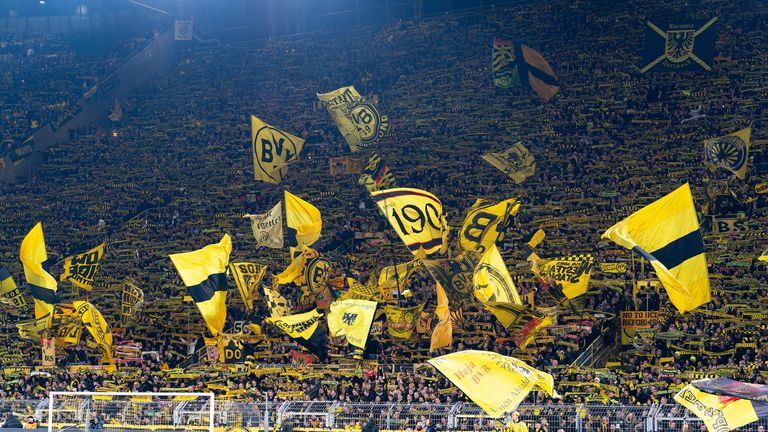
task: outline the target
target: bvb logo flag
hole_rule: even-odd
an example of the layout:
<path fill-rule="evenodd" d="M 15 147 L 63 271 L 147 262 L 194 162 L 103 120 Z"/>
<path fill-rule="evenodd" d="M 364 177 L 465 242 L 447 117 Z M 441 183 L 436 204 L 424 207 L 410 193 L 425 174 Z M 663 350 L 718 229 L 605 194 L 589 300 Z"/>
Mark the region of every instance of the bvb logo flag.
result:
<path fill-rule="evenodd" d="M 26 302 L 11 275 L 5 266 L 0 266 L 0 303 L 10 305 L 19 309 L 23 313 L 28 313 L 28 308 Z"/>
<path fill-rule="evenodd" d="M 662 284 L 665 288 L 673 305 L 682 313 L 696 309 L 700 305 L 708 303 L 711 297 L 709 278 L 702 237 L 689 184 L 687 183 L 669 194 L 637 211 L 604 232 L 601 237 L 610 239 L 621 246 L 634 251 L 649 260 Z"/>
<path fill-rule="evenodd" d="M 517 304 L 522 304 L 522 302 L 516 288 L 498 249 L 494 244 L 483 256 L 474 271 L 474 295 L 481 302 L 496 301 Z"/>
<path fill-rule="evenodd" d="M 253 215 L 249 214 L 244 215 L 243 218 L 249 218 L 256 243 L 257 248 L 263 246 L 269 248 L 274 248 L 281 249 L 283 246 L 282 207 L 282 202 L 278 202 L 273 208 L 266 213 Z"/>
<path fill-rule="evenodd" d="M 683 405 L 703 421 L 709 432 L 717 432 L 734 430 L 753 422 L 768 419 L 768 404 L 765 399 L 768 395 L 768 385 L 763 385 L 739 382 L 728 378 L 715 378 L 698 380 L 692 382 L 680 390 L 674 397 L 675 401 Z"/>
<path fill-rule="evenodd" d="M 454 259 L 426 260 L 422 260 L 423 264 L 436 281 L 442 286 L 446 295 L 451 304 L 455 308 L 460 308 L 471 301 L 474 289 L 474 272 L 480 258 L 478 253 L 470 251 L 466 251 Z"/>
<path fill-rule="evenodd" d="M 548 283 L 553 283 L 558 289 L 562 290 L 563 295 L 569 299 L 573 299 L 586 293 L 594 264 L 594 259 L 591 254 L 580 254 L 556 258 L 542 263 L 538 263 L 538 275 Z"/>
<path fill-rule="evenodd" d="M 531 153 L 519 141 L 511 148 L 501 153 L 489 153 L 482 155 L 483 159 L 504 173 L 514 181 L 519 184 L 523 183 L 525 179 L 534 174 L 536 170 L 536 163 Z"/>
<path fill-rule="evenodd" d="M 369 159 L 358 181 L 359 184 L 365 186 L 367 190 L 371 193 L 378 190 L 392 188 L 396 187 L 396 182 L 394 177 L 387 164 L 383 162 L 383 161 L 378 153 L 373 153 Z"/>
<path fill-rule="evenodd" d="M 253 310 L 253 301 L 258 298 L 259 286 L 267 270 L 267 266 L 246 262 L 239 263 L 231 263 L 229 267 L 234 279 L 242 299 L 246 308 L 249 312 Z"/>
<path fill-rule="evenodd" d="M 708 71 L 712 69 L 715 48 L 716 36 L 715 23 L 719 17 L 715 17 L 707 21 L 702 20 L 698 21 L 678 24 L 655 23 L 650 21 L 646 21 L 645 46 L 643 61 L 644 66 L 639 70 L 643 73 L 650 71 L 672 71 L 691 70 L 701 68 Z"/>
<path fill-rule="evenodd" d="M 705 158 L 704 163 L 712 172 L 719 168 L 724 168 L 729 170 L 735 174 L 739 179 L 744 180 L 746 175 L 751 133 L 751 127 L 748 127 L 731 134 L 724 136 L 706 140 L 704 142 Z"/>
<path fill-rule="evenodd" d="M 329 332 L 332 337 L 345 336 L 349 343 L 354 346 L 364 349 L 375 314 L 377 303 L 373 301 L 363 300 L 354 300 L 353 299 L 333 302 L 330 307 L 330 311 L 327 317 Z"/>
<path fill-rule="evenodd" d="M 327 282 L 331 272 L 331 264 L 329 260 L 318 255 L 314 257 L 307 259 L 304 269 L 304 282 L 301 286 L 301 294 L 298 301 L 297 310 L 303 310 L 313 305 L 317 305 L 318 298 L 321 297 L 322 303 L 326 303 L 326 308 L 329 300 L 325 294 L 327 287 Z"/>
<path fill-rule="evenodd" d="M 89 251 L 66 258 L 64 264 L 63 273 L 60 277 L 60 281 L 68 280 L 74 285 L 85 290 L 90 292 L 92 289 L 96 272 L 98 268 L 100 260 L 103 257 L 105 244 L 103 243 Z"/>
<path fill-rule="evenodd" d="M 395 188 L 371 192 L 372 197 L 408 249 L 415 255 L 423 254 L 428 255 L 447 248 L 448 244 L 447 237 L 449 229 L 443 213 L 442 203 L 437 197 L 426 191 L 409 188 Z"/>
<path fill-rule="evenodd" d="M 47 317 L 49 324 L 52 319 L 54 306 L 58 302 L 57 291 L 57 280 L 43 268 L 43 264 L 47 259 L 47 255 L 44 237 L 42 228 L 42 224 L 38 222 L 23 239 L 20 249 L 20 259 L 23 265 L 26 280 L 34 297 L 35 318 L 39 319 Z"/>
<path fill-rule="evenodd" d="M 495 204 L 483 199 L 478 199 L 468 211 L 463 225 L 459 234 L 459 244 L 463 250 L 475 251 L 481 254 L 485 253 L 493 245 L 500 245 L 503 241 L 506 229 L 510 227 L 513 221 L 513 217 L 517 215 L 520 205 L 519 201 L 515 199 L 508 199 Z"/>
<path fill-rule="evenodd" d="M 110 326 L 106 321 L 101 313 L 91 303 L 83 301 L 74 301 L 73 305 L 75 309 L 75 314 L 79 316 L 82 322 L 91 335 L 98 346 L 103 350 L 102 363 L 113 363 L 112 356 L 113 337 Z"/>
<path fill-rule="evenodd" d="M 254 179 L 274 184 L 280 183 L 286 173 L 288 164 L 297 160 L 305 141 L 289 133 L 276 128 L 251 115 L 252 137 L 252 150 L 254 161 Z"/>
<path fill-rule="evenodd" d="M 207 326 L 214 336 L 223 331 L 227 312 L 226 307 L 227 285 L 226 272 L 229 262 L 229 258 L 232 248 L 231 237 L 226 233 L 219 243 L 208 245 L 201 249 L 190 252 L 169 255 L 183 282 L 187 287 L 192 298 L 200 311 Z"/>
<path fill-rule="evenodd" d="M 133 317 L 144 301 L 144 292 L 133 283 L 128 281 L 123 281 L 123 287 L 121 303 L 121 316 L 123 323 L 127 322 L 132 317 Z"/>
<path fill-rule="evenodd" d="M 538 370 L 513 357 L 508 357 L 492 352 L 469 350 L 464 350 L 428 360 L 428 362 L 444 375 L 457 387 L 490 416 L 497 419 L 514 410 L 525 399 L 529 392 L 535 388 L 542 390 L 548 395 L 556 398 L 560 397 L 554 389 L 554 380 L 552 375 Z"/>
<path fill-rule="evenodd" d="M 395 338 L 408 340 L 410 338 L 416 326 L 418 320 L 425 305 L 423 304 L 408 308 L 402 308 L 389 305 L 385 306 L 386 320 L 389 335 Z"/>
<path fill-rule="evenodd" d="M 286 219 L 288 230 L 288 242 L 292 257 L 297 249 L 301 249 L 303 245 L 310 246 L 318 240 L 321 234 L 322 228 L 322 223 L 321 214 L 317 207 L 284 190 L 284 197 L 286 209 Z"/>
<path fill-rule="evenodd" d="M 374 105 L 363 98 L 353 86 L 348 86 L 323 94 L 317 94 L 318 98 L 327 109 L 353 153 L 367 147 L 375 142 L 389 130 L 389 121 L 387 116 L 380 114 Z"/>
<path fill-rule="evenodd" d="M 560 91 L 560 84 L 556 75 L 546 60 L 535 50 L 516 41 L 499 38 L 494 38 L 492 64 L 495 85 L 500 88 L 507 89 L 513 86 L 519 86 L 533 89 L 542 100 L 548 101 Z"/>

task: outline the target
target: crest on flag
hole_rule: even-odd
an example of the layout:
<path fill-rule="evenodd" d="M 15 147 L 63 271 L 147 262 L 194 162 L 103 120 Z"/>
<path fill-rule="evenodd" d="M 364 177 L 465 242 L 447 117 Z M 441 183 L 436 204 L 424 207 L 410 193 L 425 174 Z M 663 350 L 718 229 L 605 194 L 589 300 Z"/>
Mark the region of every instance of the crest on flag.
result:
<path fill-rule="evenodd" d="M 251 114 L 253 164 L 254 174 L 254 179 L 276 184 L 281 182 L 287 171 L 287 165 L 297 160 L 304 144 L 304 140 L 296 136 L 268 124 Z"/>
<path fill-rule="evenodd" d="M 367 147 L 375 142 L 389 130 L 389 120 L 387 116 L 380 114 L 374 105 L 362 97 L 353 86 L 346 86 L 327 93 L 317 94 L 318 98 L 328 111 L 353 153 Z"/>
<path fill-rule="evenodd" d="M 646 21 L 644 64 L 640 71 L 644 73 L 650 71 L 666 71 L 689 70 L 699 67 L 705 70 L 712 70 L 716 38 L 715 23 L 719 17 L 715 17 L 707 21 L 668 24 L 659 22 Z"/>
<path fill-rule="evenodd" d="M 504 152 L 498 153 L 493 152 L 482 155 L 483 159 L 501 171 L 518 184 L 522 183 L 527 178 L 534 174 L 536 170 L 536 163 L 533 156 L 521 142 L 517 142 L 514 146 Z"/>
<path fill-rule="evenodd" d="M 704 141 L 705 151 L 705 163 L 711 171 L 721 168 L 727 169 L 734 173 L 739 179 L 744 180 L 746 175 L 751 131 L 750 127 L 728 135 L 706 140 Z"/>
<path fill-rule="evenodd" d="M 253 309 L 253 301 L 258 298 L 259 286 L 267 270 L 267 266 L 246 262 L 230 263 L 230 270 L 236 283 L 239 292 L 247 310 L 250 311 Z"/>
<path fill-rule="evenodd" d="M 278 202 L 275 206 L 266 213 L 253 215 L 249 214 L 244 215 L 243 218 L 249 218 L 257 247 L 263 246 L 269 248 L 275 248 L 279 249 L 283 247 L 282 202 Z"/>

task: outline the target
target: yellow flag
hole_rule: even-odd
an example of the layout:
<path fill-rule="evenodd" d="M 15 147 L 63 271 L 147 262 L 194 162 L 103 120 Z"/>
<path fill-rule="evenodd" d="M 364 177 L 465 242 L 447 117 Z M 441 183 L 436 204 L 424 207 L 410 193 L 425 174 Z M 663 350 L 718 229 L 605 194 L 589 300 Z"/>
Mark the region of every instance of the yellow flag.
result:
<path fill-rule="evenodd" d="M 751 135 L 751 126 L 728 135 L 706 140 L 704 141 L 705 155 L 705 164 L 712 172 L 719 168 L 724 168 L 729 170 L 741 180 L 745 179 L 748 166 L 750 139 Z"/>
<path fill-rule="evenodd" d="M 346 86 L 327 93 L 317 94 L 318 98 L 328 111 L 349 146 L 351 151 L 355 152 L 372 144 L 387 132 L 389 128 L 389 121 L 386 115 L 380 114 L 375 105 L 361 96 L 353 86 Z"/>
<path fill-rule="evenodd" d="M 288 305 L 288 301 L 275 289 L 265 286 L 263 288 L 266 301 L 269 308 L 271 317 L 275 318 L 290 315 L 290 309 Z"/>
<path fill-rule="evenodd" d="M 430 352 L 443 347 L 450 347 L 452 343 L 452 324 L 448 298 L 443 288 L 439 282 L 436 282 L 437 298 L 437 306 L 434 312 L 438 319 L 438 322 L 432 332 L 430 348 Z"/>
<path fill-rule="evenodd" d="M 74 301 L 73 305 L 75 309 L 75 314 L 79 316 L 82 322 L 93 338 L 98 346 L 102 349 L 103 354 L 102 363 L 113 363 L 112 350 L 113 342 L 113 338 L 110 326 L 106 321 L 98 309 L 89 302 L 81 301 Z"/>
<path fill-rule="evenodd" d="M 121 318 L 124 324 L 132 317 L 144 302 L 144 294 L 142 290 L 132 282 L 126 280 L 123 283 L 123 288 L 121 302 Z"/>
<path fill-rule="evenodd" d="M 476 251 L 481 254 L 488 250 L 491 246 L 500 244 L 503 240 L 506 229 L 512 224 L 513 217 L 517 215 L 520 205 L 519 201 L 515 199 L 508 199 L 495 204 L 483 199 L 478 199 L 468 211 L 463 225 L 459 234 L 459 244 L 462 249 Z"/>
<path fill-rule="evenodd" d="M 24 313 L 28 312 L 26 301 L 18 288 L 10 273 L 5 266 L 0 266 L 0 303 L 8 304 L 17 308 Z"/>
<path fill-rule="evenodd" d="M 519 184 L 523 182 L 530 176 L 535 174 L 536 168 L 536 163 L 532 154 L 523 146 L 521 142 L 517 142 L 513 147 L 501 153 L 495 153 L 493 152 L 482 155 L 483 159 L 504 173 L 514 181 Z"/>
<path fill-rule="evenodd" d="M 43 267 L 43 263 L 48 260 L 43 232 L 42 225 L 39 221 L 23 239 L 20 249 L 20 259 L 23 265 L 26 280 L 30 287 L 35 305 L 35 318 L 40 319 L 47 316 L 49 321 L 52 319 L 54 306 L 58 301 L 57 294 L 57 284 L 56 279 L 47 272 Z"/>
<path fill-rule="evenodd" d="M 246 308 L 250 312 L 253 308 L 253 301 L 258 298 L 259 286 L 267 270 L 267 265 L 260 265 L 248 262 L 241 262 L 239 263 L 233 263 L 229 266 L 239 292 Z"/>
<path fill-rule="evenodd" d="M 364 349 L 375 314 L 377 303 L 373 301 L 363 300 L 344 300 L 331 303 L 330 310 L 327 319 L 330 335 L 334 337 L 345 336 L 349 343 L 360 348 Z"/>
<path fill-rule="evenodd" d="M 226 272 L 232 247 L 230 235 L 225 234 L 219 243 L 208 245 L 201 249 L 191 252 L 169 255 L 180 276 L 201 313 L 209 329 L 214 336 L 223 331 L 226 318 L 226 305 L 227 285 Z"/>
<path fill-rule="evenodd" d="M 710 301 L 710 285 L 702 238 L 689 184 L 687 183 L 676 190 L 632 214 L 603 233 L 602 238 L 609 238 L 619 245 L 637 252 L 649 260 L 669 296 L 670 300 L 680 313 L 690 311 Z"/>
<path fill-rule="evenodd" d="M 64 264 L 63 273 L 60 277 L 60 281 L 68 280 L 74 285 L 85 290 L 90 292 L 92 289 L 96 272 L 98 268 L 100 260 L 103 256 L 105 243 L 102 243 L 89 251 L 66 258 Z"/>
<path fill-rule="evenodd" d="M 415 272 L 421 268 L 421 262 L 417 260 L 412 261 L 394 266 L 388 266 L 381 269 L 378 279 L 378 287 L 397 287 L 399 282 L 400 289 L 401 291 L 405 290 L 409 280 Z"/>
<path fill-rule="evenodd" d="M 534 272 L 550 285 L 557 290 L 561 290 L 564 296 L 569 299 L 573 299 L 586 293 L 591 276 L 591 272 L 594 265 L 594 259 L 591 254 L 580 254 L 562 257 L 549 260 L 541 260 L 538 264 L 538 271 L 535 270 L 537 266 L 534 266 Z"/>
<path fill-rule="evenodd" d="M 280 183 L 286 173 L 288 164 L 297 160 L 304 143 L 303 139 L 274 127 L 251 115 L 252 139 L 254 179 L 274 184 Z"/>
<path fill-rule="evenodd" d="M 545 232 L 541 229 L 538 229 L 532 236 L 530 240 L 526 243 L 530 248 L 534 248 L 540 244 L 544 239 L 546 235 L 545 236 Z"/>
<path fill-rule="evenodd" d="M 45 316 L 44 317 L 37 319 L 16 324 L 17 330 L 18 328 L 20 338 L 39 342 L 42 335 L 50 326 L 51 317 Z"/>
<path fill-rule="evenodd" d="M 386 322 L 389 335 L 393 337 L 406 340 L 410 338 L 416 326 L 417 321 L 420 317 L 421 312 L 425 304 L 420 305 L 408 308 L 403 308 L 387 305 L 384 310 L 386 314 Z"/>
<path fill-rule="evenodd" d="M 494 314 L 499 321 L 513 336 L 515 342 L 519 348 L 524 349 L 532 342 L 540 331 L 554 323 L 552 318 L 539 313 L 522 305 L 507 303 L 490 301 L 483 303 L 484 307 Z"/>
<path fill-rule="evenodd" d="M 442 204 L 438 198 L 432 194 L 423 190 L 407 188 L 396 188 L 371 192 L 372 197 L 393 228 L 408 248 L 414 255 L 425 254 L 431 254 L 447 247 L 447 236 L 449 228 L 444 217 Z"/>
<path fill-rule="evenodd" d="M 273 284 L 284 285 L 284 284 L 293 283 L 300 285 L 303 283 L 303 278 L 307 261 L 320 255 L 314 249 L 304 246 L 301 254 L 295 257 L 286 269 L 279 274 L 273 277 Z"/>
<path fill-rule="evenodd" d="M 498 249 L 494 244 L 490 249 L 484 254 L 474 271 L 474 295 L 481 302 L 494 301 L 517 304 L 522 304 L 520 297 Z"/>
<path fill-rule="evenodd" d="M 505 356 L 492 352 L 469 350 L 464 350 L 428 360 L 429 363 L 437 369 L 491 417 L 498 418 L 514 410 L 525 399 L 529 392 L 535 388 L 541 389 L 547 394 L 554 397 L 559 397 L 554 389 L 554 380 L 552 375 L 538 370 L 515 358 Z"/>
<path fill-rule="evenodd" d="M 768 251 L 764 251 L 757 259 L 757 260 L 768 263 Z"/>
<path fill-rule="evenodd" d="M 277 317 L 266 318 L 265 321 L 276 326 L 292 338 L 302 338 L 308 341 L 318 326 L 322 314 L 315 309 L 306 313 Z"/>
<path fill-rule="evenodd" d="M 288 230 L 288 243 L 293 257 L 295 249 L 301 249 L 303 245 L 310 246 L 318 240 L 321 234 L 322 224 L 321 213 L 315 206 L 290 193 L 285 191 L 286 218 Z"/>
<path fill-rule="evenodd" d="M 730 431 L 759 420 L 768 418 L 768 407 L 765 402 L 759 400 L 768 396 L 768 385 L 748 384 L 725 378 L 695 380 L 683 388 L 674 397 L 675 401 L 683 405 L 703 421 L 709 432 L 715 432 Z"/>

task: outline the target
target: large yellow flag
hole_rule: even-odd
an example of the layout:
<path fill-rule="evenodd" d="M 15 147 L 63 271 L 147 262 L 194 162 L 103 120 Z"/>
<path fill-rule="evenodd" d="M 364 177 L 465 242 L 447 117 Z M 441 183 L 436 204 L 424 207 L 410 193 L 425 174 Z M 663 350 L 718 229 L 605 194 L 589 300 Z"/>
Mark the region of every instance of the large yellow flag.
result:
<path fill-rule="evenodd" d="M 724 168 L 729 170 L 741 180 L 745 179 L 748 166 L 750 140 L 751 134 L 751 126 L 725 136 L 709 139 L 704 141 L 705 155 L 705 160 L 704 164 L 713 172 L 718 168 Z"/>
<path fill-rule="evenodd" d="M 384 310 L 386 314 L 386 323 L 389 335 L 393 337 L 406 340 L 410 338 L 415 328 L 424 306 L 424 303 L 416 306 L 408 308 L 402 308 L 390 305 L 387 305 Z"/>
<path fill-rule="evenodd" d="M 554 388 L 554 380 L 552 375 L 538 370 L 517 359 L 492 352 L 471 350 L 464 350 L 428 360 L 429 363 L 437 369 L 491 417 L 498 418 L 516 409 L 519 404 L 525 399 L 529 392 L 535 388 L 541 389 L 547 394 L 554 397 L 559 397 Z"/>
<path fill-rule="evenodd" d="M 310 246 L 320 238 L 322 227 L 321 213 L 316 207 L 285 190 L 286 219 L 288 230 L 288 241 L 292 257 L 296 249 L 301 249 L 303 245 Z"/>
<path fill-rule="evenodd" d="M 398 284 L 401 291 L 405 290 L 410 279 L 422 266 L 419 260 L 412 261 L 394 266 L 388 266 L 381 269 L 378 279 L 378 287 L 396 288 Z"/>
<path fill-rule="evenodd" d="M 54 305 L 58 302 L 57 294 L 57 284 L 56 279 L 47 272 L 43 267 L 43 263 L 48 260 L 43 232 L 42 225 L 39 221 L 23 239 L 20 249 L 20 259 L 23 265 L 26 280 L 30 287 L 35 305 L 35 318 L 38 320 L 48 316 L 49 323 L 52 318 Z"/>
<path fill-rule="evenodd" d="M 483 306 L 495 315 L 501 324 L 513 335 L 513 339 L 520 349 L 524 349 L 533 341 L 539 332 L 554 323 L 553 319 L 523 305 L 490 301 L 483 303 Z"/>
<path fill-rule="evenodd" d="M 395 188 L 371 192 L 372 197 L 393 228 L 411 252 L 415 255 L 424 254 L 428 255 L 447 247 L 447 237 L 449 229 L 443 213 L 442 203 L 437 197 L 426 191 L 409 188 Z"/>
<path fill-rule="evenodd" d="M 239 292 L 246 308 L 249 311 L 253 310 L 253 301 L 258 298 L 259 286 L 266 273 L 267 265 L 261 265 L 248 262 L 230 263 L 231 274 L 236 283 Z"/>
<path fill-rule="evenodd" d="M 286 173 L 288 164 L 297 160 L 304 143 L 303 139 L 274 127 L 251 115 L 253 166 L 255 179 L 274 184 L 280 183 Z"/>
<path fill-rule="evenodd" d="M 498 249 L 494 244 L 490 249 L 484 254 L 474 271 L 474 295 L 481 302 L 493 301 L 517 304 L 522 304 L 520 297 Z"/>
<path fill-rule="evenodd" d="M 525 179 L 534 174 L 536 170 L 536 163 L 532 154 L 519 141 L 511 148 L 501 153 L 495 153 L 493 152 L 482 155 L 483 159 L 504 173 L 514 181 L 519 184 L 525 181 Z"/>
<path fill-rule="evenodd" d="M 499 244 L 503 241 L 506 229 L 511 225 L 513 217 L 517 215 L 520 205 L 518 200 L 511 198 L 495 204 L 483 199 L 478 199 L 468 211 L 463 225 L 459 234 L 459 244 L 463 250 L 472 250 L 482 254 L 495 244 Z"/>
<path fill-rule="evenodd" d="M 113 363 L 112 349 L 113 343 L 113 337 L 110 327 L 98 309 L 90 303 L 85 301 L 74 301 L 73 305 L 75 309 L 75 314 L 80 317 L 82 322 L 93 338 L 98 346 L 102 349 L 103 354 L 102 363 Z"/>
<path fill-rule="evenodd" d="M 756 421 L 768 419 L 768 403 L 766 399 L 768 395 L 768 385 L 750 384 L 737 381 L 727 378 L 717 378 L 693 381 L 678 392 L 674 397 L 675 401 L 683 405 L 703 421 L 709 432 L 721 432 L 733 430 Z"/>
<path fill-rule="evenodd" d="M 448 297 L 439 282 L 436 282 L 437 298 L 437 306 L 434 312 L 438 319 L 438 322 L 432 332 L 430 348 L 430 352 L 443 347 L 450 347 L 452 343 L 452 323 Z"/>
<path fill-rule="evenodd" d="M 226 233 L 219 243 L 206 246 L 201 249 L 191 252 L 169 255 L 172 261 L 189 292 L 200 311 L 209 329 L 214 336 L 223 331 L 226 318 L 226 306 L 227 284 L 226 273 L 232 248 L 231 237 Z"/>
<path fill-rule="evenodd" d="M 304 313 L 278 317 L 270 317 L 265 319 L 266 322 L 275 325 L 289 336 L 293 338 L 302 338 L 308 341 L 317 328 L 322 314 L 317 311 L 317 309 L 313 309 L 312 311 Z"/>
<path fill-rule="evenodd" d="M 351 151 L 355 152 L 372 144 L 387 132 L 389 128 L 389 121 L 386 115 L 380 114 L 375 105 L 361 96 L 353 86 L 346 86 L 327 93 L 317 94 L 318 98 L 328 111 L 349 146 Z"/>
<path fill-rule="evenodd" d="M 364 349 L 374 317 L 376 310 L 377 303 L 373 301 L 363 300 L 355 300 L 352 299 L 334 302 L 330 306 L 330 311 L 327 317 L 328 326 L 330 335 L 334 337 L 341 336 L 345 336 L 349 343 L 360 348 Z"/>
<path fill-rule="evenodd" d="M 105 242 L 88 251 L 66 258 L 64 264 L 63 272 L 59 280 L 68 280 L 74 285 L 85 290 L 90 292 L 92 289 L 96 272 L 97 272 L 100 260 L 103 256 L 104 252 Z"/>
<path fill-rule="evenodd" d="M 669 296 L 670 300 L 680 313 L 690 311 L 710 301 L 710 285 L 702 238 L 689 185 L 688 182 L 678 189 L 632 214 L 607 230 L 601 237 L 609 238 L 619 245 L 637 252 L 649 260 Z"/>

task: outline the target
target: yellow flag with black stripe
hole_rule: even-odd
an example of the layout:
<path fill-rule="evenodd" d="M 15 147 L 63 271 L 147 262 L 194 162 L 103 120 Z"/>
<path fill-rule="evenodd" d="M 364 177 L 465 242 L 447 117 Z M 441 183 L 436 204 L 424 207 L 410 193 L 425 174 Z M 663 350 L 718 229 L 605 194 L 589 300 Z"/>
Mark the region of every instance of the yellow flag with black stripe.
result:
<path fill-rule="evenodd" d="M 520 207 L 518 199 L 511 198 L 497 203 L 493 203 L 484 199 L 477 199 L 468 212 L 459 235 L 459 244 L 462 249 L 476 251 L 481 254 L 488 250 L 493 245 L 498 245 L 503 241 L 505 233 L 513 221 L 513 217 L 517 215 Z"/>
<path fill-rule="evenodd" d="M 232 248 L 231 237 L 226 233 L 219 243 L 209 245 L 196 251 L 169 255 L 172 261 L 185 285 L 188 289 L 193 300 L 200 311 L 209 329 L 214 336 L 223 331 L 227 312 L 226 307 L 227 285 L 226 273 Z"/>
<path fill-rule="evenodd" d="M 683 388 L 674 396 L 675 401 L 683 405 L 704 422 L 709 432 L 715 432 L 730 431 L 760 420 L 768 419 L 768 403 L 766 399 L 768 395 L 768 385 L 750 384 L 737 381 L 727 378 L 695 380 Z"/>
<path fill-rule="evenodd" d="M 99 266 L 99 263 L 104 254 L 105 242 L 88 251 L 66 258 L 64 264 L 63 272 L 59 280 L 62 281 L 67 280 L 76 286 L 90 292 L 92 290 L 95 276 Z"/>
<path fill-rule="evenodd" d="M 406 246 L 415 255 L 428 255 L 438 251 L 447 249 L 448 244 L 447 237 L 449 229 L 443 213 L 442 203 L 436 196 L 426 191 L 412 188 L 395 188 L 371 192 L 371 196 Z"/>
<path fill-rule="evenodd" d="M 0 303 L 8 304 L 19 309 L 23 313 L 28 312 L 28 308 L 24 298 L 17 286 L 12 276 L 5 266 L 0 266 Z"/>
<path fill-rule="evenodd" d="M 75 314 L 80 317 L 83 324 L 95 341 L 98 346 L 102 349 L 103 356 L 102 363 L 113 363 L 112 349 L 113 343 L 113 337 L 111 328 L 97 308 L 89 302 L 83 301 L 74 301 L 73 305 L 75 309 Z"/>
<path fill-rule="evenodd" d="M 261 265 L 248 262 L 241 262 L 239 263 L 233 263 L 229 266 L 239 292 L 246 308 L 250 312 L 253 308 L 253 301 L 258 298 L 259 286 L 266 273 L 267 265 Z"/>
<path fill-rule="evenodd" d="M 608 238 L 621 246 L 633 250 L 648 259 L 669 296 L 670 300 L 680 313 L 690 311 L 711 300 L 710 285 L 702 238 L 689 184 L 684 185 L 667 195 L 632 214 L 603 233 L 602 238 Z"/>
<path fill-rule="evenodd" d="M 484 254 L 475 268 L 474 273 L 474 295 L 481 302 L 493 301 L 517 304 L 522 304 L 519 294 L 509 273 L 502 257 L 497 247 L 493 244 L 490 249 Z"/>
<path fill-rule="evenodd" d="M 321 214 L 318 208 L 306 201 L 294 195 L 287 191 L 284 191 L 286 214 L 286 221 L 288 229 L 288 243 L 292 257 L 296 249 L 300 249 L 304 246 L 310 246 L 317 241 L 320 237 L 322 229 L 322 221 Z"/>
<path fill-rule="evenodd" d="M 525 399 L 529 392 L 535 389 L 543 390 L 546 394 L 555 398 L 559 397 L 554 388 L 554 379 L 552 375 L 538 370 L 517 359 L 492 352 L 471 350 L 464 350 L 428 360 L 431 364 L 491 417 L 498 418 L 514 410 Z"/>
<path fill-rule="evenodd" d="M 43 268 L 43 263 L 48 260 L 42 226 L 41 222 L 38 222 L 23 239 L 20 249 L 20 259 L 23 265 L 26 280 L 30 287 L 35 305 L 35 316 L 36 320 L 41 319 L 47 316 L 49 321 L 52 319 L 54 305 L 58 302 L 57 291 L 57 280 Z"/>
<path fill-rule="evenodd" d="M 330 305 L 330 311 L 327 317 L 329 331 L 331 336 L 336 337 L 344 335 L 351 345 L 364 349 L 376 311 L 377 302 L 373 301 L 349 299 L 350 300 L 336 301 Z"/>
<path fill-rule="evenodd" d="M 304 144 L 304 140 L 294 135 L 274 127 L 251 114 L 253 165 L 254 179 L 274 184 L 280 183 L 285 175 L 289 164 L 297 160 Z"/>

